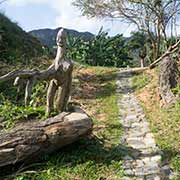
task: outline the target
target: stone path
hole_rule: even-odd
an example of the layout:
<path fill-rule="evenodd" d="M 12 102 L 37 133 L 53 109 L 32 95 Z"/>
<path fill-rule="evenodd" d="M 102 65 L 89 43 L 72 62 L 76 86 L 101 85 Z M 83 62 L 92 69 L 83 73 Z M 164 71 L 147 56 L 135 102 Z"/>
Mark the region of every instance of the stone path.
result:
<path fill-rule="evenodd" d="M 119 73 L 116 84 L 117 84 L 118 103 L 120 114 L 120 118 L 124 131 L 122 139 L 122 144 L 126 147 L 127 155 L 124 156 L 124 163 L 123 163 L 125 175 L 124 180 L 163 180 L 167 179 L 167 174 L 170 174 L 170 170 L 168 166 L 164 167 L 161 167 L 161 156 L 162 152 L 158 148 L 155 142 L 154 137 L 149 128 L 149 124 L 146 118 L 142 108 L 140 104 L 134 95 L 132 90 L 131 73 L 125 71 Z"/>

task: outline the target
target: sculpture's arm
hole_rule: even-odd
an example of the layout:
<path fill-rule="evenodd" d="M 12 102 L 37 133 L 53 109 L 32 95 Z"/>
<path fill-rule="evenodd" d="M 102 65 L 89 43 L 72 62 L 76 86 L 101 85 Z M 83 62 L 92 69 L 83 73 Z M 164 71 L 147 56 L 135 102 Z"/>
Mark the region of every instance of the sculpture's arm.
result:
<path fill-rule="evenodd" d="M 17 79 L 15 78 L 18 77 L 24 79 L 36 78 L 38 80 L 44 80 L 48 79 L 47 80 L 51 79 L 51 77 L 53 77 L 55 73 L 55 71 L 53 67 L 54 67 L 54 64 L 52 64 L 48 69 L 40 71 L 38 70 L 15 70 L 8 73 L 0 77 L 0 81 L 5 81 Z"/>
<path fill-rule="evenodd" d="M 0 77 L 0 81 L 6 81 L 14 79 L 17 77 L 28 78 L 32 77 L 40 73 L 38 70 L 15 70 L 13 71 L 12 71 Z"/>

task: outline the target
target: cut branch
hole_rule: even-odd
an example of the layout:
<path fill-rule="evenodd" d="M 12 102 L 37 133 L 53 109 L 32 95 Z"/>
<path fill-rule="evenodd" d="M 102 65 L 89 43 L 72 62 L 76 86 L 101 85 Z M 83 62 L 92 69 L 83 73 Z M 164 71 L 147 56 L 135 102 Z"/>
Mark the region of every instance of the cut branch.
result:
<path fill-rule="evenodd" d="M 173 53 L 178 50 L 178 47 L 180 43 L 180 40 L 172 46 L 170 46 L 166 52 L 160 57 L 151 64 L 149 66 L 150 69 L 154 68 L 155 66 L 167 56 Z"/>

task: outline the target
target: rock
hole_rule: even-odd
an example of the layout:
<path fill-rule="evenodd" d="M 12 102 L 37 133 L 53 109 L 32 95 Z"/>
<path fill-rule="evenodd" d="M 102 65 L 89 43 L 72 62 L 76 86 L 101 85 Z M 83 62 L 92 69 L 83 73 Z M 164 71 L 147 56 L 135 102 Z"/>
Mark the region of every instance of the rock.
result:
<path fill-rule="evenodd" d="M 129 176 L 131 176 L 135 175 L 135 174 L 132 169 L 125 169 L 124 171 L 124 175 L 125 174 Z"/>
<path fill-rule="evenodd" d="M 75 84 L 79 84 L 80 83 L 79 79 L 75 78 L 77 79 L 73 79 L 72 82 Z"/>
<path fill-rule="evenodd" d="M 123 163 L 124 169 L 132 169 L 133 165 L 132 164 L 133 161 L 129 160 L 125 160 L 125 158 Z"/>
<path fill-rule="evenodd" d="M 127 155 L 124 157 L 123 156 L 123 160 L 133 160 L 133 158 L 131 156 Z"/>
<path fill-rule="evenodd" d="M 137 159 L 136 162 L 137 167 L 143 167 L 144 165 L 144 161 L 142 160 Z"/>
<path fill-rule="evenodd" d="M 151 156 L 150 161 L 151 161 L 155 163 L 156 162 L 160 163 L 161 161 L 161 156 L 160 155 L 156 155 L 152 157 Z"/>
<path fill-rule="evenodd" d="M 125 119 L 125 121 L 134 121 L 138 119 L 136 114 L 134 115 L 128 115 Z"/>
<path fill-rule="evenodd" d="M 0 123 L 4 122 L 5 120 L 5 118 L 4 117 L 0 117 Z"/>
<path fill-rule="evenodd" d="M 171 180 L 172 178 L 172 180 L 179 176 L 179 173 L 177 172 L 171 172 L 169 175 L 169 179 Z"/>
<path fill-rule="evenodd" d="M 146 180 L 160 180 L 162 179 L 158 176 L 156 175 L 148 175 L 147 177 L 146 175 Z"/>
<path fill-rule="evenodd" d="M 138 176 L 143 176 L 144 174 L 144 168 L 143 167 L 139 167 L 135 169 L 135 175 Z"/>
<path fill-rule="evenodd" d="M 139 151 L 132 151 L 131 154 L 134 159 L 138 159 L 139 155 L 140 157 L 141 152 Z"/>
<path fill-rule="evenodd" d="M 122 180 L 132 180 L 132 178 L 128 177 L 122 177 Z"/>
<path fill-rule="evenodd" d="M 161 169 L 161 171 L 165 176 L 169 176 L 171 173 L 170 167 L 167 165 L 165 167 L 164 165 Z"/>

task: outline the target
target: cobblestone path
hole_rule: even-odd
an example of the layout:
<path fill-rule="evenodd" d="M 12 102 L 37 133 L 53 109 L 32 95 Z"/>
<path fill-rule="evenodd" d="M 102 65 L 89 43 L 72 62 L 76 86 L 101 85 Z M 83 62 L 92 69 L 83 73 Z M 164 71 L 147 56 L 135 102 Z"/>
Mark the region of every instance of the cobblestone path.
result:
<path fill-rule="evenodd" d="M 117 86 L 118 104 L 120 113 L 120 117 L 121 123 L 123 127 L 124 132 L 122 138 L 122 142 L 123 146 L 127 148 L 127 155 L 124 156 L 123 163 L 125 175 L 124 180 L 163 180 L 168 179 L 166 175 L 170 173 L 170 170 L 168 166 L 164 167 L 161 167 L 161 156 L 162 152 L 158 148 L 155 142 L 154 137 L 149 128 L 149 124 L 146 118 L 143 110 L 139 102 L 133 94 L 131 78 L 131 73 L 126 71 L 118 73 L 118 77 L 116 82 Z"/>

